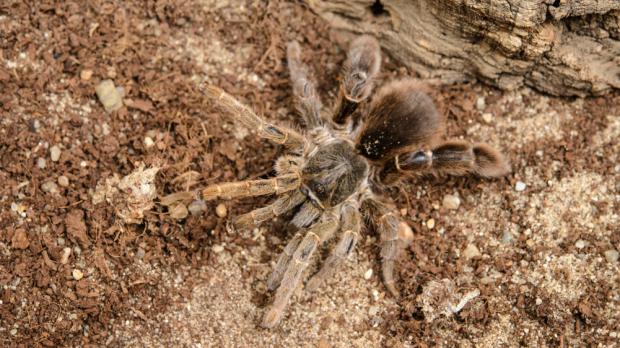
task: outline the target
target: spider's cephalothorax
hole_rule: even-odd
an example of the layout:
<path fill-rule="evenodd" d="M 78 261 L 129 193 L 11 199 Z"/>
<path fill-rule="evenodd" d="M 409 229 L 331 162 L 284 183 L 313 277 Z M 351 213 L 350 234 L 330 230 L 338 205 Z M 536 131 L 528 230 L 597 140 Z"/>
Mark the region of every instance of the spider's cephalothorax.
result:
<path fill-rule="evenodd" d="M 276 161 L 277 176 L 267 179 L 212 185 L 201 191 L 205 200 L 220 198 L 228 199 L 273 194 L 277 197 L 270 205 L 252 211 L 236 218 L 232 224 L 239 229 L 251 227 L 288 212 L 294 212 L 292 223 L 300 229 L 284 248 L 268 281 L 269 290 L 276 290 L 273 303 L 263 317 L 262 326 L 273 327 L 280 321 L 287 304 L 317 248 L 334 235 L 339 234 L 339 240 L 319 271 L 307 282 L 306 289 L 314 290 L 351 254 L 360 236 L 363 220 L 369 221 L 380 235 L 383 281 L 392 295 L 398 296 L 393 277 L 394 263 L 400 251 L 411 239 L 411 229 L 396 211 L 389 198 L 382 195 L 382 187 L 393 185 L 403 176 L 433 173 L 460 175 L 470 173 L 485 177 L 497 177 L 509 173 L 509 165 L 501 154 L 486 144 L 471 144 L 461 141 L 440 141 L 444 131 L 444 120 L 421 84 L 411 78 L 387 83 L 369 101 L 380 66 L 380 49 L 376 40 L 368 36 L 362 36 L 352 41 L 344 66 L 338 100 L 333 110 L 323 110 L 318 94 L 300 58 L 300 45 L 294 41 L 288 45 L 287 60 L 297 108 L 308 129 L 302 133 L 287 127 L 270 124 L 234 98 L 216 87 L 206 87 L 206 93 L 225 114 L 230 115 L 262 137 L 284 146 L 287 153 Z M 368 102 L 367 107 L 357 107 Z"/>

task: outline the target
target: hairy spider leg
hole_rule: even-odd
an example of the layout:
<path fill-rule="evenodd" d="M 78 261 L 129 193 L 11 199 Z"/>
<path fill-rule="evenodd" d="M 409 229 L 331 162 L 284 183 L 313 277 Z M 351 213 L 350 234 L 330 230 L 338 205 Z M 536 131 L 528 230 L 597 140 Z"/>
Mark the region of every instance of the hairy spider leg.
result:
<path fill-rule="evenodd" d="M 365 101 L 370 95 L 374 86 L 376 78 L 380 70 L 381 62 L 380 46 L 376 39 L 370 36 L 365 35 L 359 37 L 352 41 L 347 53 L 347 58 L 343 64 L 341 80 L 337 104 L 332 120 L 338 124 L 345 124 L 349 118 L 354 114 L 361 102 Z"/>
<path fill-rule="evenodd" d="M 314 128 L 322 126 L 323 122 L 320 112 L 321 112 L 322 104 L 313 82 L 310 79 L 308 75 L 308 68 L 301 62 L 301 49 L 298 42 L 294 41 L 288 44 L 287 49 L 287 60 L 292 87 L 297 109 L 300 114 L 309 128 Z"/>
<path fill-rule="evenodd" d="M 212 99 L 218 107 L 250 129 L 255 130 L 260 137 L 267 139 L 277 144 L 282 145 L 291 150 L 296 151 L 300 151 L 307 146 L 306 141 L 302 134 L 290 128 L 274 125 L 269 123 L 265 120 L 257 115 L 248 107 L 230 95 L 219 88 L 214 86 L 206 86 L 205 91 L 206 95 Z"/>
<path fill-rule="evenodd" d="M 283 314 L 287 304 L 295 289 L 300 282 L 304 271 L 307 267 L 312 256 L 318 246 L 330 238 L 338 228 L 338 224 L 339 217 L 328 216 L 326 220 L 317 223 L 311 226 L 307 231 L 287 264 L 286 268 L 279 286 L 276 291 L 273 302 L 263 317 L 262 326 L 266 328 L 271 328 L 278 324 Z"/>
<path fill-rule="evenodd" d="M 480 143 L 472 144 L 463 141 L 453 140 L 442 143 L 430 151 L 421 150 L 402 154 L 387 162 L 382 169 L 381 176 L 385 182 L 393 182 L 402 174 L 413 174 L 440 173 L 454 175 L 463 175 L 471 173 L 484 177 L 499 177 L 510 173 L 510 166 L 506 159 L 499 152 L 488 145 Z"/>
<path fill-rule="evenodd" d="M 317 289 L 327 278 L 331 277 L 338 268 L 351 254 L 355 248 L 355 246 L 360 237 L 360 233 L 362 220 L 359 211 L 359 205 L 355 200 L 351 199 L 343 203 L 341 210 L 341 229 L 342 233 L 340 239 L 329 257 L 326 259 L 321 268 L 307 283 L 306 288 L 309 292 Z"/>
<path fill-rule="evenodd" d="M 277 216 L 279 216 L 291 210 L 305 201 L 307 197 L 299 190 L 295 190 L 278 198 L 277 200 L 267 206 L 256 209 L 251 211 L 236 218 L 233 225 L 237 228 L 248 228 L 253 226 L 257 226 L 264 222 Z"/>
<path fill-rule="evenodd" d="M 229 199 L 251 197 L 272 194 L 279 194 L 300 188 L 301 182 L 301 178 L 299 173 L 291 173 L 267 179 L 253 180 L 216 184 L 206 187 L 202 193 L 204 200 L 211 200 L 219 198 Z"/>

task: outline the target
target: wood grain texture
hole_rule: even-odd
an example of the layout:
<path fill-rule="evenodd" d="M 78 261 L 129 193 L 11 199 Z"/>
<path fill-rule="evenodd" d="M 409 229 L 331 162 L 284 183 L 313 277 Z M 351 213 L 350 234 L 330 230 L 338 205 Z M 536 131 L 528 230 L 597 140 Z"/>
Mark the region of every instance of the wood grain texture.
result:
<path fill-rule="evenodd" d="M 513 89 L 526 85 L 553 95 L 572 96 L 600 95 L 620 87 L 620 0 L 519 0 L 442 0 L 383 0 L 379 3 L 372 0 L 306 0 L 310 8 L 331 24 L 337 37 L 348 40 L 352 34 L 369 34 L 378 38 L 384 51 L 425 78 L 441 83 L 452 83 L 476 78 L 503 89 Z"/>

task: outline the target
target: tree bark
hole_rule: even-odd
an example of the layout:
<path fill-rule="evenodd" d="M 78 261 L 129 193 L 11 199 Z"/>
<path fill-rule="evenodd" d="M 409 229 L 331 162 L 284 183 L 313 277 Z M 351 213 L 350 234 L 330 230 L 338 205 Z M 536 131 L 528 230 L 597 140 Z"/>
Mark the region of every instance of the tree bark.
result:
<path fill-rule="evenodd" d="M 600 95 L 620 87 L 620 0 L 372 0 L 306 0 L 310 8 L 330 23 L 337 33 L 370 34 L 378 38 L 385 52 L 415 71 L 423 78 L 437 80 L 441 83 L 453 83 L 476 78 L 503 89 L 514 89 L 524 85 L 555 95 L 570 96 Z"/>

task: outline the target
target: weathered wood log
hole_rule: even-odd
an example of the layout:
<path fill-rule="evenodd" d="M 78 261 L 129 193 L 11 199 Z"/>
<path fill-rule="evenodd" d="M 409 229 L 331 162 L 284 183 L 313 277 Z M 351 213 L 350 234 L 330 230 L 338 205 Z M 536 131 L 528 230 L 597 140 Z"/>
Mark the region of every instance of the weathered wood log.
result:
<path fill-rule="evenodd" d="M 550 94 L 568 96 L 600 95 L 620 87 L 620 0 L 365 0 L 306 0 L 312 10 L 328 21 L 337 34 L 363 33 L 370 34 L 379 39 L 385 52 L 415 71 L 424 78 L 437 80 L 441 83 L 451 83 L 476 78 L 503 89 L 513 89 L 525 85 Z"/>

